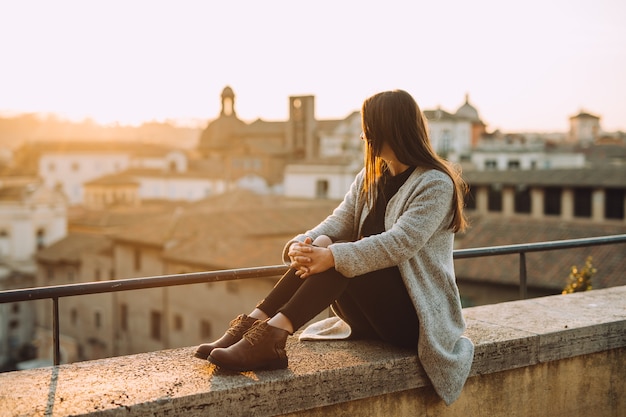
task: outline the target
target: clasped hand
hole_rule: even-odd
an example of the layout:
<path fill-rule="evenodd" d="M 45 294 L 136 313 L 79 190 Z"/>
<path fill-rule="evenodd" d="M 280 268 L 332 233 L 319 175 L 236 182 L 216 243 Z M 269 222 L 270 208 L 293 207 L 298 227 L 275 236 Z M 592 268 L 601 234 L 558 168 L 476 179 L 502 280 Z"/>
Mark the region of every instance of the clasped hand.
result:
<path fill-rule="evenodd" d="M 326 271 L 334 266 L 334 258 L 331 251 L 327 247 L 314 246 L 312 240 L 307 237 L 304 242 L 295 242 L 289 247 L 288 255 L 291 261 L 290 266 L 296 270 L 296 275 L 303 279 L 315 274 Z"/>

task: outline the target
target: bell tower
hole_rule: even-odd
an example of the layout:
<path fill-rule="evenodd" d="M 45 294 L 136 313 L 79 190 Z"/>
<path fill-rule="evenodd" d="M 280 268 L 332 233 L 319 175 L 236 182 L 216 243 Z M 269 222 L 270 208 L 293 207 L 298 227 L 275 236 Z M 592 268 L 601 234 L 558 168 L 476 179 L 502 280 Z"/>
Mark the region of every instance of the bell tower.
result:
<path fill-rule="evenodd" d="M 315 135 L 316 127 L 316 122 L 314 112 L 314 96 L 291 96 L 289 99 L 289 119 L 287 125 L 287 143 L 292 155 L 295 159 L 310 159 L 316 156 L 317 148 Z"/>
<path fill-rule="evenodd" d="M 227 117 L 236 116 L 234 105 L 235 96 L 233 91 L 231 87 L 226 86 L 222 92 L 221 97 L 221 111 L 220 115 Z"/>

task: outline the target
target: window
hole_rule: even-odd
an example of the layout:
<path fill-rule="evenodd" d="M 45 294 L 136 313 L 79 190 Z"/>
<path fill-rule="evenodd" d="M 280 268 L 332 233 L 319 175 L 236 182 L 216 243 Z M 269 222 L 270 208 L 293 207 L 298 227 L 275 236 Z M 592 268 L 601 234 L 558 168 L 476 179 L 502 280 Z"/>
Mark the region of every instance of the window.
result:
<path fill-rule="evenodd" d="M 328 194 L 329 184 L 327 180 L 318 180 L 316 184 L 316 198 L 324 199 L 328 197 Z"/>
<path fill-rule="evenodd" d="M 531 213 L 531 198 L 530 189 L 525 186 L 518 186 L 515 191 L 514 198 L 514 209 L 515 213 Z"/>
<path fill-rule="evenodd" d="M 626 197 L 624 189 L 612 189 L 608 188 L 610 189 L 605 189 L 605 202 L 604 215 L 606 219 L 611 219 L 624 220 L 624 201 Z"/>
<path fill-rule="evenodd" d="M 444 129 L 440 138 L 439 145 L 437 152 L 439 155 L 445 158 L 447 156 L 451 149 L 451 135 L 449 130 L 448 129 Z"/>
<path fill-rule="evenodd" d="M 544 190 L 544 215 L 560 215 L 561 211 L 561 188 L 555 187 L 545 187 Z"/>
<path fill-rule="evenodd" d="M 102 321 L 101 312 L 97 311 L 94 314 L 94 325 L 96 328 L 100 328 L 102 324 Z"/>
<path fill-rule="evenodd" d="M 493 170 L 497 169 L 497 161 L 495 160 L 485 160 L 485 169 L 489 170 Z"/>
<path fill-rule="evenodd" d="M 181 331 L 183 328 L 183 319 L 181 315 L 177 314 L 173 316 L 175 317 L 174 318 L 173 322 L 174 326 L 174 330 L 179 331 Z"/>
<path fill-rule="evenodd" d="M 489 188 L 488 199 L 488 211 L 493 211 L 498 212 L 502 211 L 502 190 L 501 186 L 495 185 Z"/>
<path fill-rule="evenodd" d="M 465 208 L 470 209 L 476 209 L 476 196 L 475 194 L 476 192 L 474 187 L 469 187 L 469 191 L 468 192 L 465 196 Z"/>
<path fill-rule="evenodd" d="M 18 314 L 20 310 L 20 304 L 18 303 L 13 303 L 11 309 L 13 314 Z"/>
<path fill-rule="evenodd" d="M 588 218 L 591 217 L 592 205 L 592 188 L 574 188 L 574 217 L 584 217 Z"/>
<path fill-rule="evenodd" d="M 520 167 L 520 161 L 518 160 L 509 160 L 508 163 L 508 169 L 513 170 L 519 169 Z"/>
<path fill-rule="evenodd" d="M 78 319 L 78 314 L 76 309 L 74 307 L 70 312 L 70 320 L 72 325 L 75 326 L 77 325 Z"/>
<path fill-rule="evenodd" d="M 42 229 L 38 229 L 36 233 L 36 242 L 37 250 L 43 249 L 45 246 L 45 231 Z"/>
<path fill-rule="evenodd" d="M 211 323 L 205 320 L 202 320 L 200 324 L 200 338 L 203 339 L 208 339 L 212 337 L 212 329 Z"/>
<path fill-rule="evenodd" d="M 151 311 L 150 321 L 151 337 L 153 339 L 159 341 L 161 340 L 162 332 L 161 333 L 162 319 L 162 314 L 158 311 Z"/>
<path fill-rule="evenodd" d="M 120 319 L 119 317 L 120 324 L 120 328 L 123 332 L 128 330 L 128 308 L 127 304 L 122 303 L 119 307 L 120 309 L 119 314 L 120 312 Z"/>

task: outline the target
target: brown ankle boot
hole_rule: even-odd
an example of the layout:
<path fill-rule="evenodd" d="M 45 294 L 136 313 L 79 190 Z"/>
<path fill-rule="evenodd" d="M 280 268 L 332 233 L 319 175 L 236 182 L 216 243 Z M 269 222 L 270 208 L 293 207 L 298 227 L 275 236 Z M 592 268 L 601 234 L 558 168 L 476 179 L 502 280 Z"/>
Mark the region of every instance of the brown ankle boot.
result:
<path fill-rule="evenodd" d="M 197 358 L 205 360 L 207 359 L 213 349 L 218 348 L 223 348 L 228 347 L 240 341 L 242 337 L 252 326 L 258 319 L 242 314 L 230 322 L 230 327 L 221 338 L 211 343 L 201 344 L 197 349 L 194 355 Z"/>
<path fill-rule="evenodd" d="M 288 367 L 288 360 L 285 349 L 286 341 L 289 334 L 287 331 L 267 324 L 267 320 L 256 322 L 251 329 L 245 333 L 240 341 L 227 348 L 218 348 L 213 350 L 208 358 L 209 361 L 222 368 L 243 372 L 247 371 L 265 369 L 283 369 Z"/>

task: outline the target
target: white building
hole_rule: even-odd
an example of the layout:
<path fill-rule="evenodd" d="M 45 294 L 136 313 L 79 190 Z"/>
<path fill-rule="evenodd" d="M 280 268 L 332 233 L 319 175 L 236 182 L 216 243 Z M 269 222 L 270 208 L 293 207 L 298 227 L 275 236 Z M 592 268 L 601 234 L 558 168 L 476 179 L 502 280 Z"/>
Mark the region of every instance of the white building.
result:
<path fill-rule="evenodd" d="M 66 217 L 67 203 L 65 197 L 60 191 L 48 188 L 40 183 L 33 183 L 26 185 L 6 185 L 7 179 L 0 189 L 0 290 L 33 287 L 36 268 L 33 257 L 37 251 L 65 237 L 67 233 L 67 222 Z M 0 305 L 0 366 L 11 360 L 21 360 L 19 352 L 34 337 L 34 306 L 30 303 L 9 303 Z"/>
<path fill-rule="evenodd" d="M 424 113 L 427 119 L 430 137 L 432 145 L 437 153 L 453 161 L 457 162 L 468 155 L 471 151 L 472 147 L 476 145 L 485 131 L 485 125 L 482 121 L 476 108 L 470 104 L 468 95 L 466 95 L 464 103 L 457 109 L 455 113 L 450 113 L 440 108 L 433 110 L 425 110 Z"/>
<path fill-rule="evenodd" d="M 59 187 L 64 191 L 71 205 L 82 204 L 84 197 L 84 184 L 88 182 L 108 175 L 115 174 L 131 169 L 145 169 L 160 170 L 166 172 L 187 172 L 187 157 L 183 151 L 170 149 L 155 145 L 139 144 L 88 142 L 77 142 L 61 142 L 37 144 L 34 148 L 38 174 L 48 187 Z"/>
<path fill-rule="evenodd" d="M 598 138 L 601 132 L 600 121 L 600 117 L 591 114 L 583 111 L 581 111 L 576 115 L 569 117 L 570 127 L 568 138 L 570 142 L 582 144 L 590 144 L 595 142 Z"/>
<path fill-rule="evenodd" d="M 0 261 L 11 262 L 19 262 L 30 261 L 34 253 L 39 249 L 57 241 L 65 236 L 67 232 L 67 222 L 66 218 L 67 202 L 64 195 L 59 191 L 41 184 L 34 183 L 24 186 L 8 186 L 0 188 Z"/>
<path fill-rule="evenodd" d="M 342 199 L 356 176 L 363 166 L 363 143 L 360 136 L 362 130 L 360 112 L 354 112 L 345 119 L 329 123 L 325 130 L 323 126 L 318 126 L 317 135 L 319 140 L 316 152 L 300 162 L 287 165 L 284 172 L 284 193 L 286 197 L 316 199 Z"/>
<path fill-rule="evenodd" d="M 473 169 L 480 170 L 500 170 L 517 169 L 522 170 L 545 169 L 561 169 L 584 168 L 586 164 L 585 157 L 583 153 L 572 151 L 566 148 L 560 148 L 548 149 L 543 141 L 529 144 L 515 143 L 511 144 L 493 143 L 483 143 L 474 149 L 471 154 L 470 158 Z"/>

